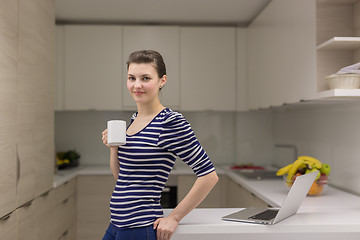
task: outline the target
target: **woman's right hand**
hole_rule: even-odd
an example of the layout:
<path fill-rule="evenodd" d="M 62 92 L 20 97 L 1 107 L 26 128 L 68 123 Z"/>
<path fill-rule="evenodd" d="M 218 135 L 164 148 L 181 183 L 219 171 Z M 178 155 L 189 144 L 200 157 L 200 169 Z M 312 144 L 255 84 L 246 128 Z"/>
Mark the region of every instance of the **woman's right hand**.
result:
<path fill-rule="evenodd" d="M 108 133 L 107 135 L 108 130 L 106 128 L 102 133 L 102 138 L 103 144 L 110 148 L 117 148 L 118 146 L 109 145 L 107 144 L 108 140 Z"/>

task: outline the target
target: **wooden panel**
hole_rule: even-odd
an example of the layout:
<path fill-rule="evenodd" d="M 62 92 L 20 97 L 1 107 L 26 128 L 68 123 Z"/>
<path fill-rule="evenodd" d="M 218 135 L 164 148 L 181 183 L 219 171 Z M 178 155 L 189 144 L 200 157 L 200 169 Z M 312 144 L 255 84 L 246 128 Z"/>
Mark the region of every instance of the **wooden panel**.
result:
<path fill-rule="evenodd" d="M 18 212 L 14 211 L 4 219 L 0 219 L 0 226 L 1 240 L 12 240 L 17 239 L 17 213 Z"/>
<path fill-rule="evenodd" d="M 35 1 L 19 0 L 19 18 L 18 22 L 19 26 L 18 61 L 18 92 L 17 97 L 18 119 L 18 152 L 20 160 L 20 177 L 18 185 L 18 206 L 23 204 L 40 195 L 48 190 L 52 187 L 54 167 L 54 115 L 53 111 L 54 107 L 54 43 L 55 30 L 54 21 L 54 1 L 44 0 Z"/>
<path fill-rule="evenodd" d="M 71 226 L 75 225 L 76 219 L 76 206 L 75 195 L 74 195 L 67 198 L 59 204 L 54 207 L 54 223 L 52 231 L 52 235 L 55 236 L 55 239 L 61 239 L 61 237 L 65 235 L 66 231 L 71 228 Z"/>
<path fill-rule="evenodd" d="M 336 36 L 342 37 L 346 37 L 353 36 L 353 10 L 352 5 L 343 5 L 321 4 L 317 4 L 317 12 L 316 10 L 317 18 L 316 24 L 317 40 L 317 45 L 318 45 Z"/>
<path fill-rule="evenodd" d="M 95 176 L 79 176 L 77 183 L 77 220 L 76 224 L 77 228 L 77 240 L 97 240 L 102 238 L 110 222 L 110 198 L 115 186 L 116 182 L 112 175 L 99 175 Z"/>
<path fill-rule="evenodd" d="M 123 33 L 123 59 L 124 69 L 129 56 L 133 51 L 145 49 L 150 49 L 158 51 L 162 56 L 165 62 L 167 71 L 168 81 L 164 89 L 161 91 L 160 96 L 161 101 L 165 106 L 178 109 L 180 105 L 180 59 L 179 27 L 175 26 L 124 26 Z M 126 85 L 127 77 L 127 71 L 124 71 L 123 77 L 121 80 L 123 84 L 123 103 L 124 107 L 136 109 L 136 104 L 129 93 Z"/>
<path fill-rule="evenodd" d="M 0 11 L 0 167 L 0 217 L 16 209 L 16 180 L 17 176 L 16 171 L 16 156 L 17 124 L 16 104 L 17 78 L 17 1 L 7 0 L 1 0 L 0 3 L 1 6 Z"/>

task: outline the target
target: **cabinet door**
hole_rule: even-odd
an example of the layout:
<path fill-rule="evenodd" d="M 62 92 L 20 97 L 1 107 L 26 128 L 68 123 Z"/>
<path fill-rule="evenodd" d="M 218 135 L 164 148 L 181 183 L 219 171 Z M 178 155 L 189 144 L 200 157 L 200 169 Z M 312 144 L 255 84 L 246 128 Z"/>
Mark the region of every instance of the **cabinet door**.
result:
<path fill-rule="evenodd" d="M 55 86 L 55 104 L 54 106 L 55 110 L 60 110 L 58 111 L 64 110 L 64 85 L 65 87 L 64 80 L 64 30 L 64 26 L 62 25 L 57 25 L 56 28 L 55 41 L 56 39 L 56 55 Z"/>
<path fill-rule="evenodd" d="M 124 67 L 122 61 L 122 26 L 71 25 L 66 25 L 65 28 L 65 92 L 64 96 L 65 110 L 87 110 L 91 109 L 100 110 L 117 110 L 121 109 L 122 103 L 122 89 L 121 91 L 122 74 Z"/>
<path fill-rule="evenodd" d="M 162 56 L 166 65 L 168 80 L 164 88 L 160 93 L 160 101 L 166 106 L 174 109 L 178 109 L 180 104 L 180 71 L 179 67 L 180 65 L 180 51 L 179 34 L 180 28 L 172 26 L 124 26 L 123 31 L 123 63 L 126 64 L 129 56 L 133 51 L 146 49 L 157 50 Z M 123 87 L 123 104 L 124 108 L 136 109 L 136 104 L 130 95 L 126 87 L 127 71 L 125 71 L 123 75 L 124 76 Z"/>
<path fill-rule="evenodd" d="M 237 81 L 236 96 L 236 110 L 239 111 L 244 111 L 248 110 L 247 101 L 247 32 L 246 28 L 237 28 L 236 31 L 236 45 L 237 43 L 236 52 L 236 77 Z"/>
<path fill-rule="evenodd" d="M 17 176 L 16 171 L 16 164 L 17 116 L 16 104 L 17 84 L 17 6 L 17 1 L 3 1 L 2 3 L 0 14 L 0 100 L 0 182 L 0 218 L 16 209 L 16 180 Z"/>
<path fill-rule="evenodd" d="M 1 240 L 12 240 L 17 239 L 17 211 L 15 211 L 10 214 L 5 216 L 2 218 L 0 218 L 0 226 Z"/>
<path fill-rule="evenodd" d="M 17 188 L 18 207 L 43 193 L 52 188 L 55 158 L 54 153 L 54 67 L 55 46 L 54 45 L 55 28 L 54 23 L 54 1 L 43 0 L 35 1 L 29 1 L 21 0 L 19 3 L 18 15 L 19 13 L 18 28 L 18 75 L 17 94 L 18 154 L 20 161 L 20 176 Z"/>
<path fill-rule="evenodd" d="M 249 62 L 248 60 L 249 102 L 250 108 L 257 108 L 281 105 L 285 103 L 294 103 L 307 98 L 315 92 L 316 80 L 316 52 L 315 29 L 316 25 L 315 16 L 315 12 L 316 2 L 312 0 L 298 0 L 294 1 L 280 0 L 273 0 L 267 6 L 248 28 L 249 39 L 248 40 Z"/>
<path fill-rule="evenodd" d="M 224 198 L 223 185 L 222 177 L 220 176 L 218 182 L 205 199 L 199 204 L 198 208 L 219 208 L 223 207 Z M 179 175 L 178 178 L 177 188 L 178 194 L 177 193 L 178 200 L 177 198 L 178 203 L 180 203 L 190 190 L 198 177 L 191 175 Z"/>
<path fill-rule="evenodd" d="M 77 204 L 77 220 L 76 224 L 77 228 L 77 239 L 97 240 L 102 238 L 107 228 L 110 221 L 110 200 L 112 192 L 114 189 L 116 182 L 112 175 L 99 175 L 97 176 L 79 176 L 77 183 L 77 194 L 76 198 Z"/>
<path fill-rule="evenodd" d="M 187 111 L 205 110 L 228 111 L 232 111 L 236 110 L 235 103 L 236 103 L 235 94 L 236 90 L 235 67 L 235 57 L 236 53 L 235 46 L 235 28 L 231 27 L 181 27 L 180 36 L 180 40 L 181 58 L 180 63 L 181 69 L 180 73 L 181 79 L 180 93 L 181 99 L 181 109 Z"/>

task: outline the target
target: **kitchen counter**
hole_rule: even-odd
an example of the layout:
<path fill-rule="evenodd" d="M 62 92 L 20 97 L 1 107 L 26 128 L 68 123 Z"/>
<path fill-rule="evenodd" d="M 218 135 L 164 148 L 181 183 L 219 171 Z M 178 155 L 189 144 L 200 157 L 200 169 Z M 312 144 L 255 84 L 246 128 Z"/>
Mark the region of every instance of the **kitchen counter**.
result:
<path fill-rule="evenodd" d="M 309 197 L 306 198 L 297 214 L 272 226 L 266 226 L 253 224 L 224 221 L 220 217 L 239 210 L 241 208 L 211 208 L 195 209 L 184 218 L 180 223 L 172 239 L 202 239 L 213 240 L 224 239 L 228 240 L 237 239 L 277 239 L 281 238 L 302 239 L 306 238 L 313 239 L 360 239 L 360 197 L 355 195 L 344 192 L 328 185 L 321 196 Z M 252 180 L 238 175 L 228 167 L 216 167 L 219 176 L 223 174 L 235 181 L 270 205 L 275 206 L 281 205 L 288 191 L 282 179 L 260 180 Z M 54 179 L 54 187 L 57 187 L 66 182 L 79 175 L 112 175 L 109 166 L 84 166 L 74 169 L 62 170 L 57 173 Z M 175 168 L 170 175 L 193 175 L 192 169 L 185 167 Z M 171 212 L 170 208 L 163 210 L 166 216 Z"/>
<path fill-rule="evenodd" d="M 215 240 L 224 239 L 229 240 L 250 239 L 254 240 L 257 239 L 261 240 L 265 239 L 269 240 L 276 239 L 289 239 L 293 240 L 316 239 L 336 240 L 341 239 L 351 240 L 360 239 L 360 209 L 328 209 L 324 208 L 320 209 L 306 209 L 302 208 L 297 214 L 274 225 L 262 225 L 247 223 L 224 221 L 220 219 L 223 216 L 242 209 L 228 208 L 217 208 L 213 209 L 196 209 L 183 218 L 171 240 L 193 239 L 200 240 L 204 239 L 209 240 Z M 164 212 L 167 216 L 171 211 L 171 209 L 165 209 Z"/>

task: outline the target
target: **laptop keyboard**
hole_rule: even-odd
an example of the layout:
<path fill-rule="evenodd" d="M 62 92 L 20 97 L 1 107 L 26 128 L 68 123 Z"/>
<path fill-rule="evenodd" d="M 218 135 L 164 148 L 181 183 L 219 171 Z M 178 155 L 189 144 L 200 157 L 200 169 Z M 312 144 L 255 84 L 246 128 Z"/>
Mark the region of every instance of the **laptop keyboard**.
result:
<path fill-rule="evenodd" d="M 278 210 L 267 210 L 257 214 L 250 217 L 248 218 L 251 219 L 268 220 L 274 219 L 278 212 Z"/>

